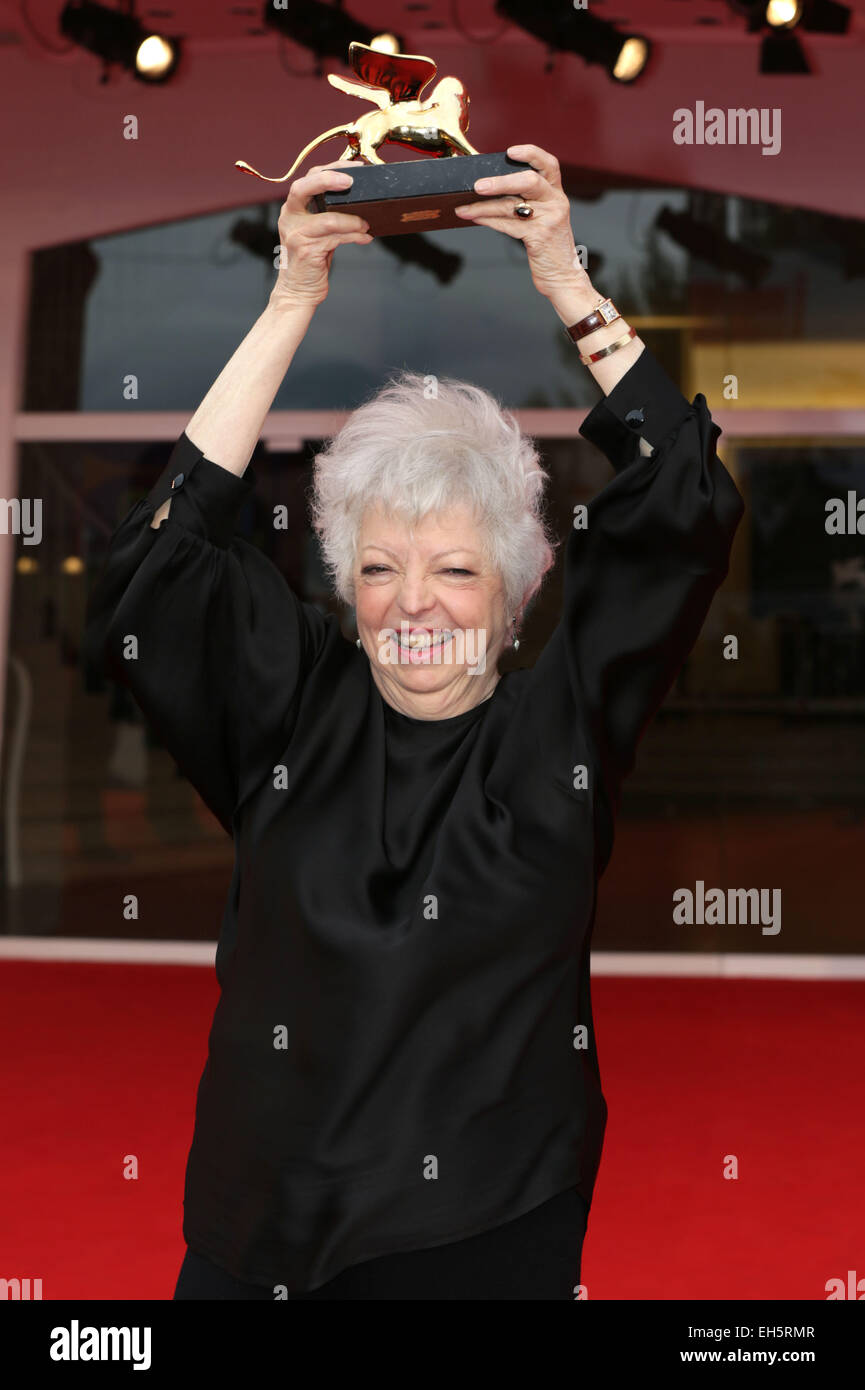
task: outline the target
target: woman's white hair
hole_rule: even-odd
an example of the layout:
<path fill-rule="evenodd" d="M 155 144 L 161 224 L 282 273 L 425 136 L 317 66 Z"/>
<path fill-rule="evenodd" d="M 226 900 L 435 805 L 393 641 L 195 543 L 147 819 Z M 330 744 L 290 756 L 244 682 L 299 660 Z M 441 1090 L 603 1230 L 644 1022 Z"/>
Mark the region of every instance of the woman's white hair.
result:
<path fill-rule="evenodd" d="M 554 559 L 555 540 L 548 532 L 542 509 L 544 489 L 548 478 L 532 440 L 521 433 L 515 417 L 484 389 L 457 379 L 428 377 L 406 369 L 396 372 L 376 394 L 356 408 L 343 426 L 314 457 L 310 507 L 325 565 L 340 598 L 349 605 L 355 603 L 354 572 L 361 521 L 367 507 L 378 505 L 414 526 L 425 516 L 455 504 L 469 505 L 482 531 L 486 558 L 502 581 L 508 615 L 515 614 L 535 594 Z"/>

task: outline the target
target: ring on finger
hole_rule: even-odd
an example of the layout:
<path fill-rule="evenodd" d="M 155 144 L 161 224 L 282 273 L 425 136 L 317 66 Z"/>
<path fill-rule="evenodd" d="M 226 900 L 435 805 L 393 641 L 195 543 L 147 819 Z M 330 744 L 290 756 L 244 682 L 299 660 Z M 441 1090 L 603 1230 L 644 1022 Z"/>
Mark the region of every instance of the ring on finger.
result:
<path fill-rule="evenodd" d="M 532 206 L 524 201 L 519 201 L 513 208 L 513 215 L 522 219 L 530 219 L 534 214 L 534 210 Z"/>

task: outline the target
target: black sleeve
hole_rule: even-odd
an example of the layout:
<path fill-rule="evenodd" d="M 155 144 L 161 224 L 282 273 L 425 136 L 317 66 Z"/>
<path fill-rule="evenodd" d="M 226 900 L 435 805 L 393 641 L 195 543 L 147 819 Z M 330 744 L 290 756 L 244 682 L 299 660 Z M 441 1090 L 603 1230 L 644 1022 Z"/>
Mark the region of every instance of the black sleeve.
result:
<path fill-rule="evenodd" d="M 183 432 L 166 467 L 146 498 L 136 503 L 113 534 L 105 562 L 88 601 L 83 645 L 88 663 L 128 687 L 175 761 L 230 835 L 237 806 L 273 769 L 290 728 L 292 707 L 306 673 L 322 652 L 327 618 L 299 599 L 273 564 L 259 549 L 233 534 L 240 508 L 257 481 L 251 466 L 241 478 L 206 458 Z M 170 496 L 172 508 L 158 529 L 150 526 L 154 514 Z"/>
<path fill-rule="evenodd" d="M 601 777 L 594 794 L 602 794 L 613 818 L 618 810 L 622 782 L 633 767 L 638 742 L 696 641 L 715 592 L 727 574 L 732 541 L 744 511 L 743 499 L 715 450 L 721 430 L 713 421 L 702 393 L 690 403 L 646 347 L 634 364 L 583 421 L 580 432 L 603 452 L 615 470 L 615 476 L 589 504 L 587 528 L 572 530 L 565 545 L 563 606 L 560 620 L 535 667 L 545 681 L 563 681 L 568 695 L 556 705 L 562 717 L 574 717 L 584 730 Z M 640 435 L 653 447 L 649 455 L 640 452 Z"/>

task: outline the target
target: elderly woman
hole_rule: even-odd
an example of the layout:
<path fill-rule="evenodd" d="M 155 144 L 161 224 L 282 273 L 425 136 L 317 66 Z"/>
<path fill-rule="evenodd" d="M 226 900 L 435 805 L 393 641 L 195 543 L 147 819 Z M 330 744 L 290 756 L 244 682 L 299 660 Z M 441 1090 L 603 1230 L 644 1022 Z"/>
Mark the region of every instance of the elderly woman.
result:
<path fill-rule="evenodd" d="M 727 564 L 743 501 L 714 449 L 719 432 L 700 393 L 691 404 L 579 266 L 556 158 L 530 144 L 508 151 L 533 169 L 482 182 L 460 215 L 523 241 L 533 282 L 568 330 L 604 395 L 580 428 L 616 471 L 566 541 L 563 613 L 536 666 L 501 676 L 497 667 L 553 559 L 541 508 L 545 475 L 532 444 L 488 393 L 464 382 L 400 373 L 353 415 L 315 461 L 313 519 L 339 596 L 356 607 L 358 642 L 344 640 L 338 621 L 299 599 L 262 552 L 233 534 L 239 510 L 256 482 L 248 463 L 279 385 L 326 290 L 335 247 L 372 240 L 358 216 L 307 211 L 314 193 L 349 186 L 350 173 L 320 166 L 293 183 L 278 221 L 284 260 L 267 306 L 192 417 L 161 478 L 120 524 L 90 604 L 88 638 L 99 661 L 126 685 L 235 844 L 235 868 L 215 955 L 220 992 L 199 1092 L 185 1187 L 185 1254 L 174 1298 L 571 1299 L 579 1295 L 581 1247 L 606 1124 L 590 1003 L 589 948 L 598 879 L 609 861 L 622 780 L 632 767 L 638 740 L 693 645 Z"/>

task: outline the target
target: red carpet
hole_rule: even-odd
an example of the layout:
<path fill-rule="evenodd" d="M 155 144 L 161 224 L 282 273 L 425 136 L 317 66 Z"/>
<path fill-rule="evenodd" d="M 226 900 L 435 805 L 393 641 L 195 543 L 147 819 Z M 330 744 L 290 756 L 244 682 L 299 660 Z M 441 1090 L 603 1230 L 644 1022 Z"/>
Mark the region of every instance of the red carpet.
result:
<path fill-rule="evenodd" d="M 826 1299 L 825 1281 L 854 1269 L 865 1278 L 865 1196 L 862 1183 L 865 1124 L 861 1078 L 865 1072 L 865 983 L 596 978 L 593 989 L 603 1083 L 611 1112 L 584 1252 L 583 1275 L 590 1299 Z M 0 1038 L 5 1072 L 0 1210 L 0 1277 L 42 1278 L 43 1299 L 170 1299 L 182 1255 L 182 1184 L 195 1098 L 217 986 L 210 968 L 10 961 L 0 965 Z M 738 1161 L 738 1180 L 722 1176 L 730 1154 Z M 130 1155 L 138 1162 L 137 1180 L 123 1178 Z"/>

